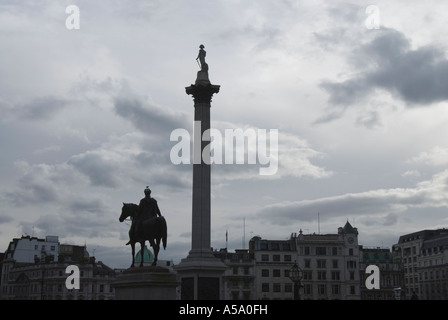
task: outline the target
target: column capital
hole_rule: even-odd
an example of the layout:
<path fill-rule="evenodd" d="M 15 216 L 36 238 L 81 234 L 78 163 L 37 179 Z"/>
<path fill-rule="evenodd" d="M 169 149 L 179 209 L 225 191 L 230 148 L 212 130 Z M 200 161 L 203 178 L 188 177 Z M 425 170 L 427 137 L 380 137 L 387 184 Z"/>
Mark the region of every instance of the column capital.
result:
<path fill-rule="evenodd" d="M 194 99 L 195 103 L 210 103 L 212 98 L 213 94 L 218 93 L 220 89 L 220 85 L 215 85 L 211 84 L 209 80 L 207 71 L 198 71 L 197 78 L 195 84 L 191 84 L 190 86 L 185 88 L 188 95 L 192 95 Z"/>

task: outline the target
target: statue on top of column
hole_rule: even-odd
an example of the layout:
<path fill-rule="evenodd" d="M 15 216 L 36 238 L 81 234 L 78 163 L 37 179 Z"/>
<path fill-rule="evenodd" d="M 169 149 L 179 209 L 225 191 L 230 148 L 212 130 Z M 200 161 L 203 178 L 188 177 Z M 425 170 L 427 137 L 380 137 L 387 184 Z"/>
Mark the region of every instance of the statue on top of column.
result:
<path fill-rule="evenodd" d="M 199 60 L 198 64 L 199 63 L 200 63 L 201 71 L 208 71 L 208 64 L 205 62 L 206 52 L 204 49 L 204 45 L 201 44 L 199 47 L 200 49 L 198 55 L 199 56 L 195 59 L 198 61 Z"/>

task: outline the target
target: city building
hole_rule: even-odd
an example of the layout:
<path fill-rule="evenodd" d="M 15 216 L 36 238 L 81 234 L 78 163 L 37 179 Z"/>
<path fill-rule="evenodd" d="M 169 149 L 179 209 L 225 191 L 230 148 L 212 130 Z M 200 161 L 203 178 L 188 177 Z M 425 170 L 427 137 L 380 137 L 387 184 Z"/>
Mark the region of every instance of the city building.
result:
<path fill-rule="evenodd" d="M 424 300 L 448 300 L 448 234 L 443 233 L 423 242 L 421 249 L 421 252 L 418 263 L 417 271 L 419 275 L 420 289 L 420 298 Z"/>
<path fill-rule="evenodd" d="M 66 244 L 59 244 L 58 237 L 48 236 L 44 239 L 26 236 L 19 239 L 12 239 L 4 255 L 1 266 L 0 299 L 5 300 L 105 300 L 114 299 L 115 295 L 114 290 L 111 284 L 115 277 L 115 271 L 100 261 L 96 262 L 94 257 L 90 257 L 85 246 L 78 246 Z M 79 271 L 79 289 L 69 289 L 66 282 L 71 273 L 68 266 L 77 266 Z"/>
<path fill-rule="evenodd" d="M 305 234 L 300 230 L 299 234 L 293 233 L 288 240 L 266 240 L 259 237 L 253 237 L 249 243 L 249 253 L 254 254 L 255 264 L 255 299 L 263 299 L 286 300 L 294 298 L 294 284 L 289 277 L 292 266 L 296 263 L 304 273 L 300 285 L 300 299 L 317 300 L 359 300 L 361 296 L 360 291 L 360 270 L 359 257 L 358 230 L 347 221 L 344 227 L 338 228 L 338 234 Z"/>
<path fill-rule="evenodd" d="M 420 298 L 423 292 L 420 283 L 419 272 L 420 262 L 422 250 L 424 243 L 438 236 L 448 235 L 448 229 L 437 229 L 435 230 L 423 230 L 416 232 L 403 235 L 399 237 L 398 243 L 393 245 L 393 254 L 396 259 L 400 259 L 404 267 L 404 279 L 405 293 L 408 298 L 415 294 Z"/>
<path fill-rule="evenodd" d="M 235 252 L 230 253 L 226 249 L 222 249 L 214 252 L 215 257 L 220 258 L 223 263 L 228 267 L 223 276 L 223 294 L 224 300 L 256 300 L 255 291 L 255 262 L 253 254 L 249 253 L 249 250 L 245 249 L 236 249 Z"/>
<path fill-rule="evenodd" d="M 361 300 L 405 300 L 404 269 L 401 259 L 395 259 L 390 249 L 388 248 L 371 248 L 360 246 L 360 270 Z M 367 279 L 371 274 L 366 272 L 367 266 L 374 265 L 378 267 L 379 271 L 379 289 L 367 289 L 366 284 Z"/>
<path fill-rule="evenodd" d="M 48 236 L 44 239 L 40 239 L 36 237 L 31 237 L 27 235 L 20 238 L 15 238 L 10 242 L 6 251 L 4 259 L 12 259 L 18 262 L 28 263 L 32 263 L 36 262 L 43 261 L 57 260 L 59 252 L 59 243 L 58 236 Z"/>

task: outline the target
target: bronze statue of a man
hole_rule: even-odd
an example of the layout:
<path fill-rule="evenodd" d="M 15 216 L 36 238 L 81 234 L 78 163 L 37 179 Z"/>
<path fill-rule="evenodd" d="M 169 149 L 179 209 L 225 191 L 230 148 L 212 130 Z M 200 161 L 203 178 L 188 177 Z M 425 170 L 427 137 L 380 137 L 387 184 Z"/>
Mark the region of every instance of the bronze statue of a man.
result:
<path fill-rule="evenodd" d="M 139 205 L 141 218 L 145 219 L 154 217 L 161 216 L 161 213 L 158 206 L 157 201 L 153 198 L 151 196 L 151 191 L 148 186 L 144 191 L 145 197 L 141 199 Z"/>
<path fill-rule="evenodd" d="M 145 197 L 140 200 L 138 217 L 132 222 L 131 229 L 131 233 L 136 241 L 138 242 L 143 239 L 140 239 L 144 221 L 151 218 L 155 218 L 158 216 L 162 216 L 159 208 L 156 199 L 151 197 L 151 191 L 148 186 L 144 191 Z M 130 244 L 132 240 L 130 240 L 126 245 Z"/>
<path fill-rule="evenodd" d="M 208 64 L 205 62 L 206 52 L 204 49 L 204 45 L 201 44 L 199 48 L 200 48 L 198 55 L 199 56 L 195 59 L 197 60 L 199 59 L 201 67 L 201 71 L 208 71 Z"/>

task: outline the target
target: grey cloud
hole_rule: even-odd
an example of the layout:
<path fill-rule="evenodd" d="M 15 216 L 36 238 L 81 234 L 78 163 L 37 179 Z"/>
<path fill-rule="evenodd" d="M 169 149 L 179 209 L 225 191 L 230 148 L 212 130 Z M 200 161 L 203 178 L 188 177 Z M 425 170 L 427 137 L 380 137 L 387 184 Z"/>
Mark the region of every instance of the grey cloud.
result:
<path fill-rule="evenodd" d="M 362 45 L 353 51 L 354 55 L 348 60 L 356 68 L 363 64 L 366 68 L 349 79 L 342 82 L 322 81 L 320 86 L 329 94 L 329 102 L 339 107 L 343 107 L 361 102 L 376 90 L 380 89 L 388 92 L 405 102 L 407 107 L 427 105 L 448 100 L 448 61 L 443 50 L 435 46 L 427 46 L 412 50 L 410 41 L 401 33 L 392 29 L 382 28 L 371 42 Z"/>
<path fill-rule="evenodd" d="M 115 110 L 117 114 L 130 121 L 140 130 L 145 133 L 163 135 L 169 142 L 169 137 L 172 130 L 179 128 L 187 128 L 192 125 L 185 120 L 188 118 L 180 114 L 171 114 L 159 108 L 144 103 L 138 99 L 122 97 L 114 99 Z"/>
<path fill-rule="evenodd" d="M 100 214 L 106 211 L 106 209 L 102 201 L 97 199 L 93 199 L 95 200 L 76 200 L 71 203 L 70 203 L 69 207 L 70 211 L 74 213 L 85 212 L 89 213 Z"/>
<path fill-rule="evenodd" d="M 13 114 L 18 117 L 29 120 L 47 120 L 51 118 L 61 110 L 65 108 L 69 104 L 68 100 L 62 98 L 49 96 L 50 97 L 43 97 L 35 99 L 27 103 L 15 106 L 13 110 Z"/>
<path fill-rule="evenodd" d="M 102 186 L 112 188 L 118 187 L 118 183 L 115 177 L 117 170 L 112 164 L 104 159 L 100 154 L 90 153 L 86 153 L 84 154 L 75 156 L 71 158 L 68 162 L 69 165 L 71 165 L 79 171 L 84 174 L 89 178 L 92 185 L 97 186 Z"/>
<path fill-rule="evenodd" d="M 2 214 L 0 214 L 0 224 L 7 223 L 13 221 L 13 218 L 10 216 Z"/>
<path fill-rule="evenodd" d="M 311 200 L 307 200 L 274 204 L 261 210 L 257 216 L 262 219 L 280 225 L 287 225 L 294 221 L 313 221 L 317 212 L 324 213 L 326 217 L 336 217 L 359 216 L 367 215 L 374 216 L 390 214 L 385 223 L 394 223 L 396 214 L 412 208 L 433 207 L 448 207 L 448 196 L 440 196 L 446 194 L 448 170 L 435 175 L 431 180 L 421 182 L 414 188 L 381 189 L 364 192 L 346 194 L 342 195 Z"/>
<path fill-rule="evenodd" d="M 397 214 L 387 214 L 386 216 L 382 217 L 377 217 L 374 219 L 367 218 L 362 220 L 361 223 L 367 226 L 376 226 L 374 225 L 383 226 L 389 226 L 394 225 L 398 222 L 398 218 Z"/>
<path fill-rule="evenodd" d="M 104 237 L 102 238 L 110 237 L 114 237 L 119 233 L 120 225 L 117 223 L 118 219 L 111 219 L 96 215 L 69 214 L 69 215 L 61 213 L 57 215 L 45 215 L 41 216 L 36 220 L 32 222 L 23 222 L 20 224 L 23 230 L 27 230 L 32 226 L 39 229 L 44 234 L 56 234 L 65 238 L 72 237 L 86 237 L 91 238 Z"/>
<path fill-rule="evenodd" d="M 55 191 L 53 187 L 38 183 L 30 183 L 30 184 L 22 186 L 20 190 L 9 192 L 6 193 L 6 198 L 13 203 L 18 206 L 25 206 L 29 205 L 33 206 L 37 204 L 47 203 L 57 201 L 58 198 L 56 190 Z"/>

